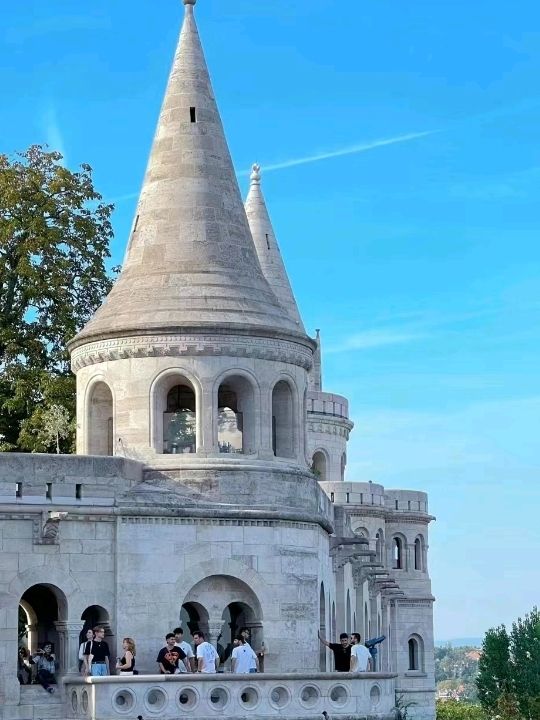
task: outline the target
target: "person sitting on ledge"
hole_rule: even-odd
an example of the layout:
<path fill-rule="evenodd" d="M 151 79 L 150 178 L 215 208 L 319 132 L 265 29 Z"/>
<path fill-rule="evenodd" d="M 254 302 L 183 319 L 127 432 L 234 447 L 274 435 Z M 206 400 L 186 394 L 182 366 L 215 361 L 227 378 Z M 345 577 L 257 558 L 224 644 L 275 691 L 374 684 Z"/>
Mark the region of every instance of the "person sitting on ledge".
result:
<path fill-rule="evenodd" d="M 43 649 L 39 649 L 32 659 L 33 664 L 35 664 L 37 669 L 36 676 L 38 682 L 50 694 L 54 693 L 55 689 L 52 685 L 56 684 L 56 678 L 55 674 L 57 668 L 55 656 L 53 653 L 53 648 L 51 643 L 45 643 Z"/>

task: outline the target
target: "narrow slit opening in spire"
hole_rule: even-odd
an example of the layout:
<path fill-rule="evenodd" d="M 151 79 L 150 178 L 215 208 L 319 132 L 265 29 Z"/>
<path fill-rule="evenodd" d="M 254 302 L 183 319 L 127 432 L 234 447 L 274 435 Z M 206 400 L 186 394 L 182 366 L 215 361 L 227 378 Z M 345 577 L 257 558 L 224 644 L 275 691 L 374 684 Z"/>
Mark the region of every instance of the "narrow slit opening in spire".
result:
<path fill-rule="evenodd" d="M 194 107 L 190 107 L 190 119 L 192 123 L 196 123 L 196 108 Z"/>
<path fill-rule="evenodd" d="M 267 233 L 265 234 L 267 247 L 269 250 L 270 248 L 269 234 Z"/>

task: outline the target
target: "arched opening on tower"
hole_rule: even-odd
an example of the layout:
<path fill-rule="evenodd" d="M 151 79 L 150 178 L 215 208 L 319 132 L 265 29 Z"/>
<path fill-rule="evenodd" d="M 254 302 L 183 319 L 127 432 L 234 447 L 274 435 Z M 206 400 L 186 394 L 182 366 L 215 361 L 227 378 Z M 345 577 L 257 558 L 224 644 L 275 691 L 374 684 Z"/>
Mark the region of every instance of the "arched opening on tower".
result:
<path fill-rule="evenodd" d="M 423 671 L 424 667 L 423 639 L 418 635 L 414 634 L 408 639 L 408 671 Z"/>
<path fill-rule="evenodd" d="M 377 562 L 382 563 L 384 562 L 384 534 L 382 529 L 379 529 L 376 535 L 376 546 L 375 548 L 376 552 L 376 556 Z"/>
<path fill-rule="evenodd" d="M 364 603 L 364 621 L 363 625 L 364 625 L 363 629 L 364 641 L 368 640 L 370 639 L 369 634 L 369 614 L 368 607 L 367 603 Z"/>
<path fill-rule="evenodd" d="M 105 631 L 105 638 L 111 650 L 116 647 L 115 637 L 110 622 L 110 616 L 107 610 L 101 606 L 97 605 L 93 605 L 86 608 L 81 615 L 81 621 L 84 623 L 79 636 L 79 642 L 81 643 L 86 640 L 86 634 L 88 630 L 93 629 L 97 626 L 101 626 Z"/>
<path fill-rule="evenodd" d="M 30 654 L 34 655 L 47 644 L 51 644 L 60 672 L 65 668 L 66 636 L 61 624 L 67 617 L 67 599 L 63 592 L 57 587 L 46 584 L 39 584 L 31 587 L 25 591 L 19 602 L 19 627 L 18 631 L 19 645 L 27 648 Z"/>
<path fill-rule="evenodd" d="M 181 614 L 182 626 L 187 625 L 192 633 L 197 629 L 201 629 L 212 644 L 217 645 L 218 636 L 222 654 L 230 643 L 232 645 L 235 634 L 243 627 L 247 627 L 252 635 L 250 643 L 256 653 L 260 651 L 262 642 L 262 622 L 263 618 L 261 606 L 256 594 L 244 581 L 229 575 L 211 575 L 196 583 L 185 596 Z"/>
<path fill-rule="evenodd" d="M 340 470 L 341 480 L 343 481 L 345 480 L 345 476 L 346 466 L 347 462 L 346 453 L 342 453 L 340 464 Z"/>
<path fill-rule="evenodd" d="M 422 536 L 418 536 L 415 540 L 414 545 L 414 566 L 415 570 L 423 571 L 423 553 L 424 555 L 423 546 L 423 540 Z"/>
<path fill-rule="evenodd" d="M 87 405 L 87 454 L 92 455 L 105 456 L 114 454 L 113 435 L 113 400 L 112 393 L 108 385 L 104 381 L 99 381 L 93 385 L 88 396 Z"/>
<path fill-rule="evenodd" d="M 224 610 L 222 614 L 222 620 L 223 622 L 217 644 L 217 649 L 222 663 L 225 663 L 231 656 L 234 645 L 233 642 L 236 636 L 245 628 L 249 629 L 250 637 L 249 642 L 252 647 L 259 649 L 262 639 L 260 635 L 261 623 L 255 616 L 253 608 L 249 605 L 243 602 L 231 602 Z"/>
<path fill-rule="evenodd" d="M 208 635 L 209 627 L 208 616 L 208 612 L 204 606 L 197 602 L 186 602 L 181 606 L 180 615 L 180 626 L 183 628 L 187 628 L 191 636 L 195 632 L 199 630 Z"/>
<path fill-rule="evenodd" d="M 351 625 L 351 609 L 350 592 L 351 591 L 347 590 L 346 603 L 346 632 L 350 634 L 352 632 Z"/>
<path fill-rule="evenodd" d="M 165 407 L 163 414 L 163 453 L 168 454 L 194 453 L 196 449 L 196 399 L 194 390 L 191 385 L 182 382 L 172 386 L 167 393 Z"/>
<path fill-rule="evenodd" d="M 277 457 L 283 457 L 290 458 L 294 457 L 295 440 L 294 425 L 294 400 L 292 390 L 288 382 L 281 380 L 274 386 L 272 394 L 272 439 L 274 455 Z"/>
<path fill-rule="evenodd" d="M 326 639 L 326 601 L 325 596 L 324 583 L 321 582 L 320 588 L 319 621 L 320 636 Z M 326 662 L 327 658 L 326 647 L 321 642 L 319 645 L 320 649 L 319 654 L 319 668 L 321 672 L 326 672 Z"/>
<path fill-rule="evenodd" d="M 337 637 L 337 630 L 336 611 L 335 602 L 332 602 L 331 628 L 333 641 L 335 642 Z"/>
<path fill-rule="evenodd" d="M 248 454 L 254 452 L 256 448 L 255 438 L 256 426 L 254 395 L 253 385 L 248 379 L 242 376 L 229 376 L 220 385 L 218 391 L 218 445 L 220 453 L 244 453 Z"/>
<path fill-rule="evenodd" d="M 314 453 L 312 460 L 312 470 L 315 475 L 320 482 L 325 482 L 327 479 L 327 457 L 323 451 L 319 450 Z"/>
<path fill-rule="evenodd" d="M 405 569 L 404 558 L 404 543 L 401 537 L 395 536 L 392 541 L 392 565 L 393 569 Z"/>

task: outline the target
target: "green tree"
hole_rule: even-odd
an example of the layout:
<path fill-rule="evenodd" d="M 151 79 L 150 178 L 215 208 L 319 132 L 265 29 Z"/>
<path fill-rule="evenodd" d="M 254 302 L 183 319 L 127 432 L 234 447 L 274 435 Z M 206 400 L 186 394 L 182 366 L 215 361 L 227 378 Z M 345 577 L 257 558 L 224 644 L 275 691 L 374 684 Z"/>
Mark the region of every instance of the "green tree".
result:
<path fill-rule="evenodd" d="M 66 344 L 89 319 L 110 289 L 112 282 L 105 267 L 113 232 L 110 220 L 113 206 L 102 202 L 102 196 L 94 189 L 91 166 L 85 164 L 75 173 L 62 166 L 60 153 L 46 151 L 42 146 L 33 146 L 12 158 L 0 154 L 0 450 L 51 450 L 57 447 L 56 436 L 46 445 L 42 433 L 44 412 L 50 412 L 54 405 L 62 406 L 73 419 L 75 384 L 70 372 Z M 72 450 L 73 434 L 71 430 L 66 436 L 58 438 L 58 445 L 62 451 Z"/>
<path fill-rule="evenodd" d="M 525 719 L 537 720 L 540 716 L 537 712 L 540 708 L 540 613 L 535 606 L 532 611 L 523 619 L 519 618 L 512 626 L 510 637 L 510 650 L 512 665 L 512 690 L 520 710 Z"/>
<path fill-rule="evenodd" d="M 487 631 L 482 646 L 482 655 L 479 661 L 479 672 L 476 682 L 481 705 L 488 713 L 496 710 L 499 696 L 510 689 L 510 676 L 511 672 L 510 663 L 509 637 L 505 627 L 501 626 Z"/>
<path fill-rule="evenodd" d="M 437 701 L 436 716 L 437 720 L 488 720 L 488 717 L 479 705 L 474 705 L 455 700 Z"/>

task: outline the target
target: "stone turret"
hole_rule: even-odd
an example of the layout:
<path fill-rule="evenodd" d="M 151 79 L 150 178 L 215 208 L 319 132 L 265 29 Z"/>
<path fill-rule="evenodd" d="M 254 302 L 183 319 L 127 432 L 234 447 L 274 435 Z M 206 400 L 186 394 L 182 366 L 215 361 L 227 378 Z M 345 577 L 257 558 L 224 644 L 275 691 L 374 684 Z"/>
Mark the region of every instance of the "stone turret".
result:
<path fill-rule="evenodd" d="M 280 303 L 299 331 L 304 332 L 302 321 L 275 235 L 261 186 L 261 169 L 258 164 L 254 164 L 250 178 L 250 188 L 245 204 L 245 208 L 251 232 L 263 273 Z"/>
<path fill-rule="evenodd" d="M 258 333 L 296 335 L 304 332 L 296 309 L 296 318 L 279 303 L 263 274 L 252 239 L 194 18 L 194 2 L 185 2 L 185 18 L 167 87 L 121 274 L 104 304 L 70 345 L 71 350 L 90 340 L 109 338 L 130 332 L 152 333 L 187 328 L 222 328 L 244 332 L 255 329 Z"/>
<path fill-rule="evenodd" d="M 194 0 L 185 1 L 185 17 L 166 92 L 120 277 L 100 309 L 70 344 L 72 366 L 77 375 L 77 449 L 80 454 L 119 454 L 172 468 L 214 457 L 229 465 L 246 457 L 273 463 L 278 459 L 306 470 L 304 422 L 307 373 L 312 369 L 315 343 L 305 335 L 260 191 L 254 187 L 247 205 L 255 210 L 252 220 L 257 242 L 262 231 L 271 239 L 273 250 L 262 269 L 243 205 L 194 18 Z"/>

